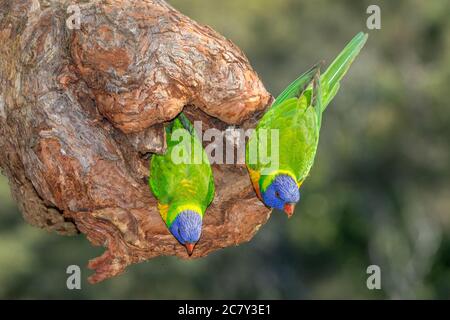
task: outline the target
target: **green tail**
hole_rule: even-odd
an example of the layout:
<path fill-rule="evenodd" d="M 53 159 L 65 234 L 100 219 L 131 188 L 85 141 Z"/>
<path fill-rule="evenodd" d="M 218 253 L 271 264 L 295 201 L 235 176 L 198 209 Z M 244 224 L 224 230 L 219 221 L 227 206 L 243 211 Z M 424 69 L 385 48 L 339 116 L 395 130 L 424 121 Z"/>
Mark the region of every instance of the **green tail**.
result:
<path fill-rule="evenodd" d="M 321 106 L 319 110 L 323 112 L 334 97 L 338 91 L 340 86 L 339 82 L 347 72 L 356 57 L 367 41 L 368 35 L 360 32 L 352 39 L 338 56 L 331 64 L 325 72 L 320 76 L 320 89 L 319 102 Z M 293 82 L 280 94 L 272 105 L 272 107 L 280 104 L 288 99 L 300 96 L 313 83 L 314 77 L 319 73 L 320 65 L 316 65 L 312 68 L 303 74 Z"/>
<path fill-rule="evenodd" d="M 181 122 L 184 128 L 192 134 L 196 133 L 195 132 L 195 129 L 189 119 L 185 116 L 183 112 L 181 112 L 178 116 L 178 118 Z"/>
<path fill-rule="evenodd" d="M 170 134 L 173 130 L 175 126 L 175 128 L 180 128 L 180 126 L 185 129 L 191 134 L 195 134 L 195 129 L 194 127 L 188 118 L 181 112 L 177 117 L 166 126 L 166 132 Z M 180 121 L 178 125 L 175 124 L 176 121 Z"/>
<path fill-rule="evenodd" d="M 368 35 L 361 32 L 355 36 L 321 76 L 322 98 L 322 111 L 324 111 L 328 105 L 335 96 L 338 91 L 340 86 L 339 82 L 344 76 L 359 53 L 367 41 Z"/>

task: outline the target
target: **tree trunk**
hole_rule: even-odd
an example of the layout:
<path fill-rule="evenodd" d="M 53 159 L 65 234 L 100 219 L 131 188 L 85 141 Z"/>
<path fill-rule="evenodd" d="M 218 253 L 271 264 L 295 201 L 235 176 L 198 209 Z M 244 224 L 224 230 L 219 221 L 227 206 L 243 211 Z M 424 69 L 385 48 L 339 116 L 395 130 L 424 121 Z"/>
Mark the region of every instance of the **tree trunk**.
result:
<path fill-rule="evenodd" d="M 196 23 L 160 0 L 47 1 L 43 0 L 0 0 L 0 166 L 9 180 L 13 194 L 26 221 L 35 226 L 67 235 L 83 232 L 94 245 L 104 245 L 107 249 L 102 256 L 90 261 L 89 266 L 96 271 L 89 281 L 96 282 L 121 273 L 127 265 L 162 255 L 174 255 L 188 259 L 185 249 L 170 235 L 157 210 L 156 201 L 148 187 L 150 153 L 163 153 L 165 149 L 164 123 L 173 118 L 184 109 L 190 120 L 203 120 L 203 128 L 214 127 L 224 131 L 229 125 L 251 127 L 272 99 L 242 52 L 232 43 L 211 29 Z M 203 234 L 191 258 L 200 257 L 218 249 L 248 241 L 267 220 L 271 212 L 256 198 L 244 165 L 213 165 L 217 196 L 205 214 Z M 71 14 L 66 8 L 75 3 L 80 8 L 80 29 L 70 28 Z"/>

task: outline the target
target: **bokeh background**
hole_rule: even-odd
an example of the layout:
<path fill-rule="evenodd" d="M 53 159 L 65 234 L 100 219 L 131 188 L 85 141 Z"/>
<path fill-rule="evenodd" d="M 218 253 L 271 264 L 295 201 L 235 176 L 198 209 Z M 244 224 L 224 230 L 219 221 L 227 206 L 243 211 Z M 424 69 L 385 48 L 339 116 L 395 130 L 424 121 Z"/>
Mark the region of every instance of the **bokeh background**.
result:
<path fill-rule="evenodd" d="M 124 275 L 94 286 L 85 281 L 90 272 L 85 267 L 87 260 L 101 254 L 102 248 L 93 248 L 83 236 L 61 237 L 26 225 L 11 198 L 6 178 L 0 175 L 0 298 L 224 298 L 323 299 L 328 298 L 411 299 L 450 298 L 450 107 L 449 103 L 450 65 L 450 0 L 363 1 L 237 0 L 169 0 L 175 7 L 200 22 L 212 26 L 242 48 L 270 91 L 275 95 L 292 80 L 319 60 L 330 61 L 359 30 L 371 33 L 368 43 L 343 83 L 341 90 L 325 114 L 317 158 L 309 178 L 302 188 L 302 200 L 294 217 L 289 221 L 277 211 L 251 242 L 234 248 L 227 248 L 197 261 L 182 261 L 172 257 L 163 257 L 130 267 Z M 82 267 L 82 290 L 69 291 L 66 287 L 66 267 L 74 263 Z M 370 31 L 366 29 L 366 9 L 371 3 L 381 6 L 382 29 Z M 382 290 L 368 290 L 366 268 L 373 263 L 381 267 Z"/>

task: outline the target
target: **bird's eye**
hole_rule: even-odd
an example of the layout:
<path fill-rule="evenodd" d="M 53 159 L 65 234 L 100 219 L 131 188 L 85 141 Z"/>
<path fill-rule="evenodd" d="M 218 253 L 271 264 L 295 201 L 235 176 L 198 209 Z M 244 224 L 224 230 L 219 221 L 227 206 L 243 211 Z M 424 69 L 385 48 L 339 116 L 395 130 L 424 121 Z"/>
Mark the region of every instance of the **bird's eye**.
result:
<path fill-rule="evenodd" d="M 275 192 L 276 197 L 279 198 L 280 198 L 280 194 L 277 190 L 277 192 Z"/>

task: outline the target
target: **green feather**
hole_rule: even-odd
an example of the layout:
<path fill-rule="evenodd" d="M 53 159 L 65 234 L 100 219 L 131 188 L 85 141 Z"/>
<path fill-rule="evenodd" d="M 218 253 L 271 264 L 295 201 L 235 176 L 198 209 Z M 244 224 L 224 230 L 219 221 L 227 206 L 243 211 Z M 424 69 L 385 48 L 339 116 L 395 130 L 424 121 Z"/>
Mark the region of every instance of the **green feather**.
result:
<path fill-rule="evenodd" d="M 364 46 L 368 38 L 367 34 L 360 32 L 352 39 L 337 57 L 330 65 L 322 76 L 321 79 L 321 83 L 323 94 L 323 102 L 322 106 L 323 112 L 336 94 L 339 88 L 339 83 L 349 69 L 351 65 Z"/>
<path fill-rule="evenodd" d="M 188 131 L 193 135 L 195 133 L 195 129 L 191 122 L 190 121 L 184 114 L 185 113 L 180 113 L 177 118 L 179 119 L 184 128 Z"/>
<path fill-rule="evenodd" d="M 313 80 L 320 71 L 320 66 L 321 65 L 317 64 L 293 81 L 275 100 L 271 107 L 274 107 L 278 105 L 291 98 L 299 98 L 307 88 L 311 84 Z"/>

